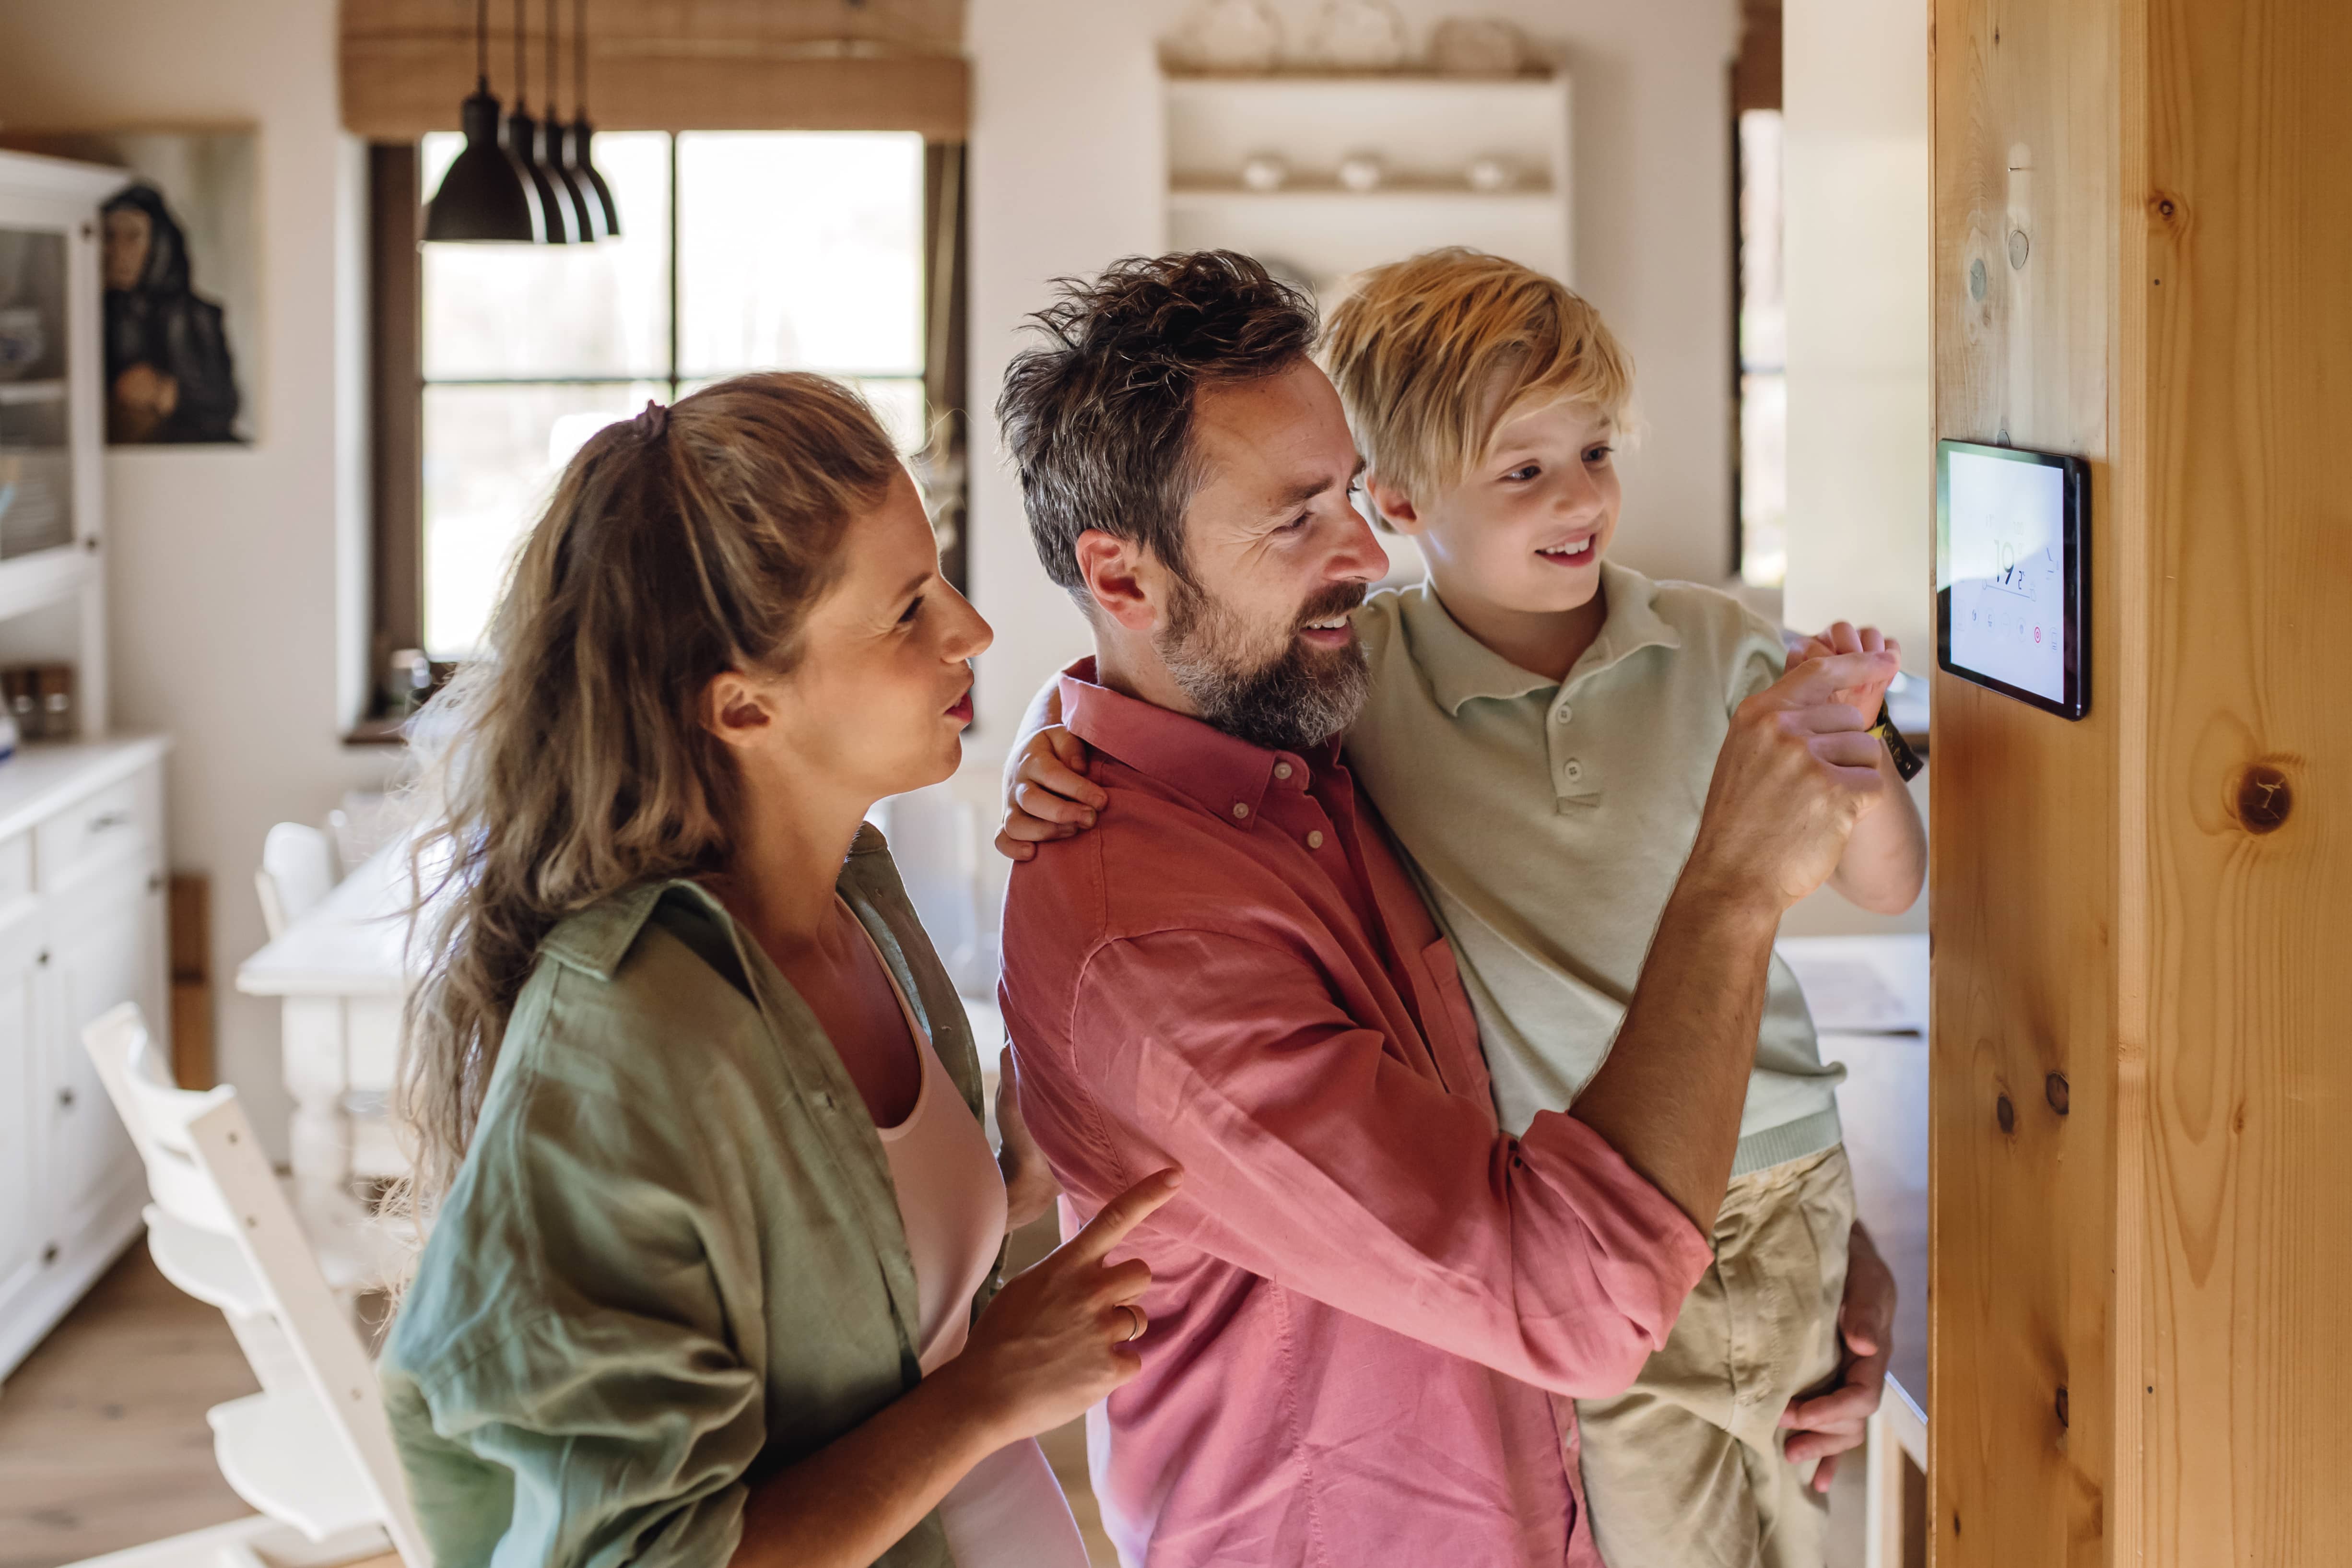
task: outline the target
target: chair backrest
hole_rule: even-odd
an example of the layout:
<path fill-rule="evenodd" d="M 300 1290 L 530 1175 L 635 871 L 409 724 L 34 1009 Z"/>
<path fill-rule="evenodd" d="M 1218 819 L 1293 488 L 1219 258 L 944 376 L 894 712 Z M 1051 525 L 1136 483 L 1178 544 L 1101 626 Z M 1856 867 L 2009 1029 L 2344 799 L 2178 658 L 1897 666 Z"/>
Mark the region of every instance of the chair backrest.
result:
<path fill-rule="evenodd" d="M 231 1087 L 193 1095 L 154 1079 L 156 1054 L 136 1005 L 124 1003 L 85 1028 L 83 1040 L 143 1154 L 148 1154 L 152 1187 L 160 1158 L 176 1192 L 195 1182 L 212 1189 L 207 1218 L 233 1241 L 268 1316 L 273 1320 L 360 1477 L 396 1552 L 411 1568 L 427 1568 L 431 1562 L 410 1507 L 373 1364 L 321 1272 L 317 1258 Z M 215 1226 L 193 1216 L 206 1205 L 188 1202 L 185 1213 L 157 1188 L 158 1207 L 173 1217 L 208 1231 Z"/>
<path fill-rule="evenodd" d="M 202 1231 L 226 1237 L 236 1225 L 220 1195 L 196 1162 L 187 1123 L 235 1094 L 226 1085 L 201 1092 L 176 1088 L 135 1004 L 124 1002 L 86 1026 L 83 1037 L 93 1064 L 146 1167 L 150 1190 L 157 1206 L 182 1223 Z"/>
<path fill-rule="evenodd" d="M 323 899 L 335 884 L 334 850 L 325 832 L 305 824 L 287 822 L 273 826 L 265 840 L 262 859 L 256 879 L 267 929 L 273 939 Z"/>

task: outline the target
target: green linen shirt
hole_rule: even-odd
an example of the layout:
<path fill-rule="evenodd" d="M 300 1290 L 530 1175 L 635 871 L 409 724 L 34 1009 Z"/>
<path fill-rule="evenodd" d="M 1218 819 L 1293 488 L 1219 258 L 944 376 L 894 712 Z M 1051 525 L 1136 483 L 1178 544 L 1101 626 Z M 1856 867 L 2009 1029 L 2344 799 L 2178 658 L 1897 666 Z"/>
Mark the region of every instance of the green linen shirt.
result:
<path fill-rule="evenodd" d="M 1479 643 L 1453 618 L 1430 584 L 1374 595 L 1355 616 L 1373 676 L 1370 703 L 1345 742 L 1348 758 L 1404 849 L 1453 946 L 1477 1016 L 1501 1124 L 1516 1135 L 1542 1110 L 1564 1110 L 1598 1069 L 1617 1034 L 1658 919 L 1691 847 L 1732 710 L 1781 675 L 1786 658 L 1776 629 L 1727 595 L 1692 584 L 1657 583 L 1605 559 L 1600 566 L 1607 616 L 1600 635 L 1561 682 L 1521 668 Z M 1734 1173 L 1753 1172 L 1840 1142 L 1834 1092 L 1844 1068 L 1821 1063 L 1814 1029 L 1793 973 L 1774 957 Z"/>
<path fill-rule="evenodd" d="M 886 1156 L 861 1096 L 814 1016 L 761 949 L 701 887 L 681 879 L 626 889 L 552 931 L 513 1011 L 469 1154 L 438 1215 L 380 1363 L 388 1408 L 417 1513 L 440 1568 L 724 1564 L 736 1546 L 749 1488 L 856 1426 L 917 1383 L 918 1290 Z M 866 826 L 846 858 L 837 888 L 877 943 L 974 1116 L 981 1115 L 981 1076 L 961 1004 L 914 916 L 879 832 Z M 877 1560 L 892 1568 L 948 1568 L 952 1560 L 935 1512 Z"/>

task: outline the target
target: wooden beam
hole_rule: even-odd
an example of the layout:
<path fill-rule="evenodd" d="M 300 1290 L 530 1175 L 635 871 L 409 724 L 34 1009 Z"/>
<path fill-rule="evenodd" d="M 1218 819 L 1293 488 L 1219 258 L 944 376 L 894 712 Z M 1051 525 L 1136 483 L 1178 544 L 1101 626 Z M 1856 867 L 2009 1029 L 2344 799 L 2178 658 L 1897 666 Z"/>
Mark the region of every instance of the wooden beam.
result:
<path fill-rule="evenodd" d="M 2340 1239 L 2352 1190 L 2340 1120 L 2352 1102 L 2352 966 L 2340 955 L 2352 932 L 2352 727 L 2336 633 L 2352 584 L 2352 519 L 2334 456 L 2352 415 L 2352 310 L 2344 289 L 2352 235 L 2352 10 L 2330 0 L 1934 0 L 1936 433 L 2074 453 L 2093 460 L 2093 694 L 2090 717 L 2073 725 L 1940 674 L 1936 684 L 1932 1441 L 1935 1552 L 1938 1564 L 2333 1563 L 2351 1526 L 2352 1264 Z"/>

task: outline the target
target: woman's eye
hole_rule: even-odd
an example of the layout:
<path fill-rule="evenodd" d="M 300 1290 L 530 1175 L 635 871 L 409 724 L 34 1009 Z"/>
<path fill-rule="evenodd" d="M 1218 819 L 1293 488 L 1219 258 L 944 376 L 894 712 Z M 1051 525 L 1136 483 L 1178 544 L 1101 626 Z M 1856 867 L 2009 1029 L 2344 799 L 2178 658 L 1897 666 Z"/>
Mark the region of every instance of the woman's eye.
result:
<path fill-rule="evenodd" d="M 899 624 L 903 625 L 910 623 L 916 619 L 923 602 L 922 597 L 919 595 L 913 600 L 898 618 Z"/>

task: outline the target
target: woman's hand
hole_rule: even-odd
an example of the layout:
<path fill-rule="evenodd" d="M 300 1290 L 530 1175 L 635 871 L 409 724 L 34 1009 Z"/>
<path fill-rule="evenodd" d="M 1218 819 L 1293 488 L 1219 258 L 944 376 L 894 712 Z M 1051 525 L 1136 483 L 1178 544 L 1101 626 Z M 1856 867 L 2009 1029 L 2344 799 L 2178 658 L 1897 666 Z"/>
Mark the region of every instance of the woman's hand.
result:
<path fill-rule="evenodd" d="M 1108 1203 L 1084 1229 L 1045 1258 L 1008 1282 L 974 1325 L 964 1351 L 932 1374 L 930 1381 L 951 1379 L 996 1430 L 996 1445 L 1034 1436 L 1068 1422 L 1139 1373 L 1141 1359 L 1130 1343 L 1148 1325 L 1137 1302 L 1151 1282 L 1150 1267 L 1138 1258 L 1109 1265 L 1105 1256 L 1177 1191 L 1181 1172 L 1170 1168 L 1145 1179 Z"/>
<path fill-rule="evenodd" d="M 1068 837 L 1095 825 L 1097 813 L 1108 804 L 1108 793 L 1085 776 L 1091 757 L 1088 745 L 1057 723 L 1034 731 L 1022 746 L 1006 778 L 1005 813 L 994 847 L 1008 858 L 1023 862 L 1034 857 L 1036 844 Z"/>
<path fill-rule="evenodd" d="M 995 1110 L 1001 1144 L 997 1158 L 1007 1192 L 1007 1234 L 1038 1219 L 1052 1205 L 1062 1190 L 1042 1152 L 1028 1131 L 1019 1105 L 1016 1066 L 1009 1045 L 1001 1051 Z"/>

